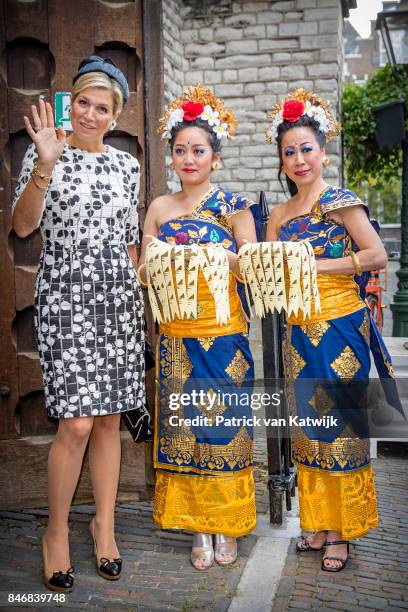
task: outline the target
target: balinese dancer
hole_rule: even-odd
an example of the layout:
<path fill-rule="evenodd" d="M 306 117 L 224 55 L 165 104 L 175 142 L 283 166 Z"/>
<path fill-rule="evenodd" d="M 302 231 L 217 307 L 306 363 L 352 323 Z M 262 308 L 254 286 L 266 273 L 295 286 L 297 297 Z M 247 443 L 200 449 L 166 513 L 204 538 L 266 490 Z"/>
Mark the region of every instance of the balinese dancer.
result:
<path fill-rule="evenodd" d="M 136 276 L 136 244 L 138 240 L 138 197 L 140 173 L 137 158 L 104 144 L 103 137 L 114 125 L 129 96 L 129 90 L 125 75 L 108 59 L 91 56 L 82 61 L 73 81 L 71 115 L 72 131 L 67 137 L 61 126 L 56 132 L 51 105 L 40 100 L 38 107 L 32 106 L 33 124 L 25 117 L 27 131 L 33 141 L 26 152 L 14 199 L 13 227 L 18 235 L 24 237 L 40 226 L 44 242 L 36 283 L 35 318 L 47 410 L 50 417 L 59 419 L 57 434 L 51 446 L 48 461 L 49 522 L 43 538 L 44 581 L 49 590 L 71 591 L 74 580 L 70 561 L 68 518 L 70 506 L 78 481 L 86 448 L 89 441 L 89 464 L 97 512 L 90 525 L 98 572 L 106 580 L 115 580 L 120 577 L 122 562 L 114 537 L 114 514 L 120 467 L 120 418 L 122 412 L 137 410 L 145 416 L 143 296 Z"/>
<path fill-rule="evenodd" d="M 309 241 L 316 258 L 321 309 L 305 319 L 292 313 L 288 318 L 283 350 L 286 376 L 294 382 L 295 399 L 288 403 L 300 417 L 333 416 L 333 427 L 307 426 L 296 430 L 292 437 L 292 454 L 298 470 L 301 528 L 315 533 L 297 544 L 297 552 L 303 552 L 325 549 L 322 564 L 323 571 L 339 572 L 347 565 L 349 540 L 363 536 L 378 523 L 375 487 L 369 452 L 369 440 L 361 401 L 365 395 L 370 366 L 370 343 L 381 378 L 393 376 L 388 354 L 361 296 L 357 282 L 363 272 L 384 267 L 388 259 L 381 240 L 370 222 L 367 209 L 360 199 L 350 190 L 329 186 L 322 178 L 323 167 L 328 163 L 325 148 L 326 143 L 340 132 L 340 126 L 334 119 L 328 103 L 313 93 L 301 89 L 293 92 L 272 111 L 273 122 L 267 133 L 267 142 L 277 141 L 281 172 L 285 173 L 291 197 L 288 201 L 272 208 L 266 238 L 271 241 Z"/>
<path fill-rule="evenodd" d="M 181 191 L 160 197 L 151 203 L 145 220 L 139 279 L 146 281 L 146 250 L 153 237 L 168 245 L 181 245 L 193 248 L 219 245 L 229 265 L 229 299 L 230 315 L 228 324 L 217 323 L 216 309 L 205 279 L 199 274 L 196 300 L 198 317 L 193 319 L 176 318 L 160 325 L 156 364 L 159 395 L 156 408 L 154 448 L 154 465 L 156 469 L 154 520 L 160 527 L 190 530 L 194 532 L 191 562 L 197 570 L 207 570 L 215 561 L 221 565 L 232 564 L 237 558 L 236 538 L 253 531 L 256 520 L 252 459 L 252 431 L 246 424 L 223 427 L 214 423 L 215 416 L 249 416 L 250 408 L 215 401 L 209 424 L 172 426 L 170 417 L 175 415 L 206 416 L 206 405 L 192 402 L 180 412 L 173 412 L 162 391 L 179 380 L 184 388 L 196 392 L 194 380 L 198 379 L 209 395 L 218 393 L 217 381 L 225 382 L 230 391 L 239 392 L 253 377 L 253 361 L 248 342 L 246 318 L 237 291 L 237 250 L 245 241 L 256 242 L 255 224 L 250 208 L 254 203 L 238 194 L 228 192 L 211 184 L 211 172 L 221 167 L 221 145 L 223 140 L 234 135 L 236 127 L 234 115 L 207 89 L 197 84 L 172 102 L 166 110 L 161 122 L 162 137 L 170 143 L 172 166 L 181 183 Z M 212 543 L 215 533 L 215 551 Z"/>

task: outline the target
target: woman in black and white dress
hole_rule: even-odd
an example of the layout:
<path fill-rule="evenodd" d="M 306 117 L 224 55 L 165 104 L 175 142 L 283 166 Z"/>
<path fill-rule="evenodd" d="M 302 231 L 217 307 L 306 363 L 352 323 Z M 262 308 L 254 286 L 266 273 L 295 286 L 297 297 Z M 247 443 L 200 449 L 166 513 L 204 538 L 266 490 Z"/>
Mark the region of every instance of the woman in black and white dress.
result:
<path fill-rule="evenodd" d="M 14 199 L 13 228 L 20 237 L 28 236 L 39 225 L 44 243 L 37 277 L 35 299 L 35 319 L 48 415 L 59 418 L 58 431 L 50 450 L 48 466 L 49 523 L 43 539 L 45 585 L 54 590 L 71 590 L 73 583 L 73 570 L 70 562 L 68 536 L 68 515 L 88 442 L 91 477 L 96 505 L 96 514 L 90 525 L 98 571 L 105 579 L 118 579 L 121 571 L 121 561 L 114 537 L 114 510 L 120 469 L 120 414 L 135 408 L 145 415 L 143 298 L 135 272 L 138 217 L 139 163 L 133 156 L 103 144 L 103 136 L 112 127 L 129 95 L 126 78 L 110 60 L 92 56 L 81 63 L 73 84 L 71 118 L 73 132 L 67 137 L 62 127 L 55 131 L 51 106 L 40 99 L 38 107 L 32 107 L 33 126 L 25 116 L 26 128 L 33 141 L 26 153 Z"/>

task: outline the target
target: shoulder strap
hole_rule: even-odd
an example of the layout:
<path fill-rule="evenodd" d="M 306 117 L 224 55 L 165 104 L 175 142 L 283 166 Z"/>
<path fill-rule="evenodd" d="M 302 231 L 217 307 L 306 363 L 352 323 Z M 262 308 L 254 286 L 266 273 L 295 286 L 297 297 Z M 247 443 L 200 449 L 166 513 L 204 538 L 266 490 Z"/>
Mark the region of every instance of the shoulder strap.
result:
<path fill-rule="evenodd" d="M 363 206 L 368 214 L 368 208 L 354 192 L 350 190 L 337 187 L 329 187 L 324 191 L 319 200 L 320 209 L 322 213 L 326 213 L 343 208 L 354 206 Z"/>

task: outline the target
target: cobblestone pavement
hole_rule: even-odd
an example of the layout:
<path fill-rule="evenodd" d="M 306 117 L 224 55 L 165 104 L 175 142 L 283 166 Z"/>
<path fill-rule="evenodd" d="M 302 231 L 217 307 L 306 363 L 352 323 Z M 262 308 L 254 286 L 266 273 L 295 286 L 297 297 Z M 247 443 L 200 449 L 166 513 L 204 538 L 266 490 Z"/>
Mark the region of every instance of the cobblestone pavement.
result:
<path fill-rule="evenodd" d="M 71 561 L 75 567 L 75 587 L 63 607 L 78 610 L 101 608 L 105 610 L 123 609 L 135 612 L 174 610 L 179 612 L 200 611 L 222 612 L 228 609 L 248 558 L 257 539 L 253 534 L 240 539 L 238 562 L 225 569 L 215 565 L 208 572 L 196 572 L 189 562 L 191 534 L 178 531 L 163 531 L 156 528 L 151 519 L 152 502 L 123 502 L 116 505 L 116 532 L 119 549 L 124 560 L 122 579 L 117 582 L 108 582 L 97 576 L 88 527 L 95 508 L 91 505 L 76 506 L 71 510 L 70 523 Z M 0 589 L 0 610 L 4 609 L 5 593 L 13 592 L 50 593 L 42 584 L 41 538 L 46 523 L 47 511 L 42 509 L 29 509 L 22 512 L 0 512 L 0 562 L 2 577 Z M 266 511 L 268 504 L 268 495 L 266 489 L 266 472 L 262 465 L 265 455 L 264 446 L 261 441 L 256 446 L 255 459 L 256 463 L 255 472 L 258 511 Z"/>
<path fill-rule="evenodd" d="M 375 471 L 380 519 L 380 527 L 351 545 L 350 561 L 344 571 L 334 574 L 320 571 L 321 553 L 295 554 L 295 540 L 291 543 L 279 587 L 274 602 L 273 611 L 317 610 L 321 612 L 339 610 L 345 611 L 366 610 L 391 611 L 408 610 L 408 465 L 407 460 L 408 444 L 379 443 L 379 458 L 373 461 Z"/>
<path fill-rule="evenodd" d="M 117 541 L 125 563 L 121 581 L 108 583 L 97 575 L 87 527 L 95 509 L 90 505 L 75 506 L 70 515 L 71 558 L 76 568 L 75 588 L 62 607 L 77 610 L 100 608 L 106 610 L 124 609 L 131 612 L 178 611 L 222 612 L 228 609 L 257 538 L 253 534 L 241 539 L 239 561 L 231 568 L 212 567 L 207 573 L 194 571 L 189 561 L 191 535 L 185 532 L 161 531 L 154 526 L 151 517 L 151 502 L 122 502 L 117 505 Z M 408 477 L 407 462 L 408 444 L 380 443 L 379 458 L 374 462 L 381 522 L 380 528 L 352 545 L 349 565 L 342 573 L 331 575 L 320 571 L 321 554 L 295 555 L 295 541 L 291 543 L 273 608 L 274 612 L 285 610 L 345 610 L 408 610 Z M 17 608 L 3 605 L 5 592 L 50 593 L 42 585 L 41 537 L 46 522 L 47 510 L 30 509 L 23 512 L 0 512 L 0 560 L 2 571 L 0 610 Z M 268 512 L 268 496 L 266 488 L 265 447 L 262 440 L 257 440 L 255 446 L 255 475 L 258 512 Z M 26 604 L 24 609 L 36 609 Z M 55 604 L 48 609 L 58 609 Z"/>
<path fill-rule="evenodd" d="M 76 506 L 71 513 L 70 524 L 71 560 L 76 570 L 75 587 L 63 607 L 78 610 L 93 608 L 112 610 L 119 608 L 135 611 L 175 610 L 185 612 L 193 610 L 220 612 L 228 609 L 230 602 L 256 538 L 251 535 L 241 539 L 239 561 L 229 569 L 214 565 L 208 572 L 196 572 L 189 562 L 191 535 L 183 532 L 162 531 L 154 527 L 151 517 L 151 502 L 118 503 L 116 523 L 117 542 L 124 561 L 122 580 L 115 582 L 108 582 L 97 576 L 88 528 L 94 510 L 93 506 Z M 0 556 L 2 568 L 1 592 L 50 592 L 42 586 L 41 536 L 46 522 L 46 511 L 28 510 L 20 513 L 4 512 L 0 514 Z"/>

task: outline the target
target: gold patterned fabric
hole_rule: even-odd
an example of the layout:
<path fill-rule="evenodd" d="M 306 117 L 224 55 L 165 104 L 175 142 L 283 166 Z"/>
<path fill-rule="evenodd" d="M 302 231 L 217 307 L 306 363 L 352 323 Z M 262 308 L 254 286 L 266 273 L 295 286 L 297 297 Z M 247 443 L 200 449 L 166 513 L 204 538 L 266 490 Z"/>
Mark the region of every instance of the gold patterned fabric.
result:
<path fill-rule="evenodd" d="M 250 363 L 246 360 L 241 350 L 239 348 L 235 354 L 233 358 L 226 368 L 225 367 L 225 371 L 235 383 L 240 386 L 245 379 L 246 374 L 250 367 Z"/>
<path fill-rule="evenodd" d="M 300 425 L 292 428 L 292 449 L 293 459 L 301 465 L 340 474 L 344 471 L 359 469 L 369 464 L 369 446 L 368 431 L 365 426 L 365 409 L 366 387 L 370 365 L 369 351 L 364 332 L 366 309 L 362 308 L 357 312 L 329 321 L 303 325 L 288 325 L 283 346 L 285 375 L 292 382 L 287 389 L 287 399 L 290 412 L 301 419 L 323 417 L 336 419 L 336 424 L 326 428 Z M 315 325 L 323 326 L 320 330 L 313 329 Z"/>
<path fill-rule="evenodd" d="M 291 381 L 287 390 L 288 405 L 292 416 L 303 420 L 298 427 L 292 429 L 292 452 L 298 471 L 301 524 L 304 529 L 314 531 L 329 529 L 339 531 L 344 539 L 359 537 L 377 525 L 377 515 L 374 480 L 370 464 L 367 407 L 367 387 L 370 368 L 370 349 L 380 378 L 384 380 L 383 388 L 387 402 L 402 413 L 402 409 L 396 387 L 391 385 L 393 373 L 388 352 L 367 307 L 359 295 L 364 295 L 364 276 L 318 274 L 317 282 L 320 296 L 321 312 L 308 318 L 289 316 L 285 334 L 283 358 L 286 377 Z M 309 241 L 317 259 L 334 259 L 346 257 L 358 249 L 347 229 L 333 212 L 352 207 L 361 207 L 368 214 L 368 209 L 353 191 L 328 185 L 315 201 L 310 212 L 290 219 L 279 230 L 279 241 Z M 316 425 L 316 421 L 330 421 L 327 427 Z"/>
<path fill-rule="evenodd" d="M 325 321 L 318 322 L 302 325 L 301 326 L 302 331 L 306 334 L 311 342 L 315 346 L 317 347 L 325 333 L 329 328 L 329 324 Z"/>
<path fill-rule="evenodd" d="M 343 474 L 343 469 L 347 467 L 349 471 L 368 465 L 370 457 L 369 452 L 370 446 L 369 439 L 358 439 L 349 429 L 345 429 L 342 436 L 340 436 L 333 441 L 326 442 L 321 440 L 313 440 L 304 435 L 293 434 L 292 455 L 294 461 L 306 467 L 313 467 L 339 475 Z M 334 403 L 330 403 L 330 408 L 326 410 L 326 414 L 334 407 Z M 316 410 L 320 415 L 320 407 Z"/>
<path fill-rule="evenodd" d="M 309 531 L 332 530 L 341 533 L 342 539 L 349 540 L 364 536 L 370 529 L 378 526 L 378 517 L 374 477 L 371 465 L 340 476 L 326 473 L 298 465 L 298 489 L 300 505 L 300 522 L 302 529 Z"/>
<path fill-rule="evenodd" d="M 364 303 L 358 295 L 358 287 L 352 276 L 348 275 L 336 275 L 336 282 L 333 283 L 333 275 L 325 274 L 319 274 L 317 278 L 317 283 L 320 299 L 320 304 L 321 310 L 317 313 L 312 309 L 311 315 L 305 318 L 301 312 L 296 315 L 292 313 L 287 319 L 289 323 L 296 325 L 303 325 L 316 322 L 325 322 L 357 311 L 364 307 Z"/>
<path fill-rule="evenodd" d="M 375 488 L 369 453 L 370 447 L 368 432 L 364 436 L 364 410 L 365 386 L 370 366 L 368 339 L 369 335 L 369 322 L 367 310 L 359 299 L 356 303 L 350 299 L 350 313 L 331 319 L 310 321 L 301 325 L 288 325 L 283 348 L 285 374 L 292 382 L 288 387 L 287 399 L 291 414 L 300 417 L 338 418 L 338 425 L 326 429 L 300 426 L 292 429 L 292 458 L 297 466 L 301 527 L 308 531 L 333 530 L 340 533 L 342 539 L 349 540 L 365 535 L 369 529 L 377 526 L 378 522 Z M 347 388 L 333 391 L 333 381 L 346 385 L 356 380 L 362 395 L 348 394 Z M 321 295 L 324 312 L 328 312 L 329 302 L 324 291 Z M 343 312 L 348 299 L 345 291 L 338 312 Z M 333 302 L 329 308 L 334 309 L 337 303 Z M 356 304 L 361 307 L 354 311 Z"/>
<path fill-rule="evenodd" d="M 172 337 L 196 337 L 207 338 L 238 333 L 246 333 L 247 329 L 247 322 L 237 290 L 236 281 L 232 274 L 230 274 L 229 283 L 230 319 L 226 325 L 219 325 L 216 321 L 216 317 L 214 300 L 206 282 L 200 272 L 198 279 L 198 315 L 196 319 L 177 319 L 161 324 L 160 327 L 161 332 Z"/>
<path fill-rule="evenodd" d="M 182 529 L 200 532 L 218 533 L 236 537 L 249 533 L 255 527 L 256 515 L 253 474 L 253 431 L 244 421 L 251 415 L 250 405 L 241 403 L 242 393 L 251 393 L 254 374 L 254 366 L 247 335 L 247 321 L 237 290 L 237 284 L 233 275 L 229 275 L 229 289 L 230 319 L 225 326 L 217 322 L 214 299 L 200 271 L 197 287 L 197 319 L 176 319 L 160 325 L 156 364 L 156 402 L 153 457 L 156 471 L 155 501 L 153 518 L 158 526 L 168 529 Z M 241 196 L 213 188 L 197 205 L 190 215 L 171 220 L 161 225 L 158 238 L 170 245 L 201 245 L 216 244 L 236 253 L 236 244 L 231 228 L 231 217 L 251 206 L 252 202 Z M 243 421 L 227 425 L 217 424 L 217 419 L 239 420 L 243 417 Z M 188 395 L 186 403 L 172 401 L 181 394 Z M 202 392 L 206 394 L 193 401 L 192 392 Z M 217 394 L 221 391 L 232 395 L 225 400 Z"/>
<path fill-rule="evenodd" d="M 234 474 L 219 475 L 215 477 L 206 477 L 199 475 L 191 475 L 187 477 L 177 473 L 172 473 L 162 470 L 157 470 L 153 516 L 155 523 L 164 529 L 172 528 L 190 530 L 196 532 L 217 533 L 237 537 L 250 533 L 256 527 L 256 514 L 254 484 L 252 472 L 252 467 Z"/>
<path fill-rule="evenodd" d="M 347 344 L 343 349 L 339 355 L 334 359 L 330 365 L 339 377 L 345 379 L 349 379 L 353 378 L 359 369 L 360 369 L 361 365 L 357 357 L 351 348 Z"/>

